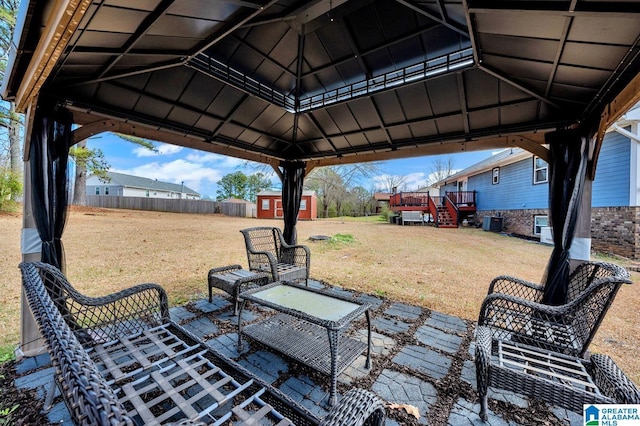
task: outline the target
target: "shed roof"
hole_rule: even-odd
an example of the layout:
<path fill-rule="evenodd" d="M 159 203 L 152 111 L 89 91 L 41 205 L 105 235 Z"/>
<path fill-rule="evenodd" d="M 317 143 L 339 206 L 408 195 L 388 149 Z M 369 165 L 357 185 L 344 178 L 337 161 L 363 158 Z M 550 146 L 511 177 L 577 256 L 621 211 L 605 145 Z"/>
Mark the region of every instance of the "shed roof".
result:
<path fill-rule="evenodd" d="M 261 191 L 256 195 L 261 196 L 280 196 L 282 195 L 282 191 L 281 191 L 262 190 L 264 191 Z M 304 190 L 302 194 L 302 196 L 307 196 L 316 197 L 316 192 L 311 190 Z"/>
<path fill-rule="evenodd" d="M 100 131 L 111 130 L 277 165 L 284 160 L 302 160 L 313 166 L 512 146 L 529 146 L 543 142 L 545 132 L 561 127 L 582 124 L 597 128 L 601 115 L 606 122 L 640 98 L 640 1 L 586 0 L 513 1 L 467 0 L 311 0 L 226 0 L 203 2 L 188 0 L 93 1 L 87 0 L 24 0 L 13 53 L 3 85 L 4 98 L 16 100 L 19 109 L 25 109 L 36 94 L 53 97 L 73 110 L 75 122 L 86 126 L 75 134 L 78 140 Z"/>

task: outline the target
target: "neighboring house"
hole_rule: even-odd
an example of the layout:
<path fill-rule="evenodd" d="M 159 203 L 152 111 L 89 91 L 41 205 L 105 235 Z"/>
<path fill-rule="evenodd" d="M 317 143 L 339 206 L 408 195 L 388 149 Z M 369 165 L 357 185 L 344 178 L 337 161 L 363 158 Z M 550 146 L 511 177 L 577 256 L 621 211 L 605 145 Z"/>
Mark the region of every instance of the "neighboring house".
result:
<path fill-rule="evenodd" d="M 528 237 L 540 237 L 548 225 L 548 209 L 549 173 L 547 163 L 523 149 L 514 148 L 502 151 L 439 182 L 441 194 L 460 190 L 477 191 L 476 223 L 484 222 L 486 217 L 503 217 L 503 231 Z M 607 132 L 600 153 L 592 189 L 592 210 L 591 214 L 592 248 L 598 251 L 608 252 L 635 259 L 640 259 L 640 129 L 640 106 L 630 111 Z"/>
<path fill-rule="evenodd" d="M 119 173 L 111 172 L 106 172 L 111 181 L 106 183 L 101 181 L 95 176 L 90 176 L 87 180 L 86 191 L 87 195 L 119 196 L 126 197 L 139 197 L 173 199 L 201 199 L 200 194 L 184 185 L 160 181 L 152 179 Z"/>
<path fill-rule="evenodd" d="M 284 218 L 283 212 L 282 195 L 281 191 L 262 191 L 257 194 L 257 217 L 263 219 L 267 219 Z M 298 216 L 298 220 L 312 220 L 317 218 L 317 197 L 315 191 L 303 191 L 300 208 Z"/>
<path fill-rule="evenodd" d="M 379 213 L 384 210 L 384 209 L 389 207 L 389 202 L 391 194 L 390 193 L 380 192 L 376 192 L 374 193 L 375 213 Z"/>

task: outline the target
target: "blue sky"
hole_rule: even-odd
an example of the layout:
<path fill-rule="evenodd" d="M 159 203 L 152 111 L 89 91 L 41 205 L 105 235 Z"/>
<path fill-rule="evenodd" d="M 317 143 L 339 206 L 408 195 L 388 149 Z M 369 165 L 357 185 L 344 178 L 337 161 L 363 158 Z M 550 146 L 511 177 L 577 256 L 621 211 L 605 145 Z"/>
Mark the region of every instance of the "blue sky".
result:
<path fill-rule="evenodd" d="M 104 133 L 99 136 L 89 139 L 87 143 L 88 147 L 102 149 L 111 171 L 150 178 L 173 183 L 181 183 L 198 192 L 203 196 L 208 196 L 215 199 L 217 195 L 217 183 L 223 176 L 240 170 L 248 175 L 260 170 L 247 166 L 245 160 L 156 142 L 157 153 L 135 145 L 109 133 Z M 479 151 L 447 155 L 419 157 L 381 162 L 381 173 L 367 181 L 359 183 L 366 189 L 379 189 L 382 182 L 388 181 L 384 175 L 402 176 L 406 178 L 406 184 L 402 190 L 414 190 L 424 185 L 428 176 L 433 170 L 433 161 L 438 158 L 446 161 L 451 157 L 455 170 L 463 169 L 490 156 L 492 151 Z M 272 181 L 277 186 L 278 180 L 274 174 Z"/>

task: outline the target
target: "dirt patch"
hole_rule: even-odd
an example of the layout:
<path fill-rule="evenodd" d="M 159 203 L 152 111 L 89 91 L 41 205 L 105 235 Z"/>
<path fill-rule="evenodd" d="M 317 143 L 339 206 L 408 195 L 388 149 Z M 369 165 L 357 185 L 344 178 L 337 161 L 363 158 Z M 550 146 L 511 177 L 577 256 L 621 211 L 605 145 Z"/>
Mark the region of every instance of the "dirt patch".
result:
<path fill-rule="evenodd" d="M 28 425 L 52 425 L 48 421 L 46 417 L 41 414 L 42 408 L 42 400 L 37 399 L 36 391 L 18 391 L 13 384 L 17 376 L 15 369 L 15 361 L 0 364 L 0 395 L 2 396 L 0 402 L 0 412 L 7 410 L 11 412 L 6 415 L 0 415 L 0 424 L 15 425 L 15 426 Z"/>

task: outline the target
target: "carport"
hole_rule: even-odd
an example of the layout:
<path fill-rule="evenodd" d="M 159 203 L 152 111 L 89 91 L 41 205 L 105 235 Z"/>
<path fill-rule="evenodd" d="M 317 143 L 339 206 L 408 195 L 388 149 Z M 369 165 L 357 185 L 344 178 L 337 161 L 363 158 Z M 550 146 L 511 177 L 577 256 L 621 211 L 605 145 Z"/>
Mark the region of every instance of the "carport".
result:
<path fill-rule="evenodd" d="M 595 177 L 598 153 L 605 130 L 640 98 L 640 1 L 550 0 L 546 1 L 430 0 L 199 1 L 193 0 L 24 0 L 3 87 L 3 98 L 14 101 L 19 111 L 26 112 L 23 258 L 60 264 L 64 222 L 66 158 L 69 146 L 101 132 L 113 131 L 269 164 L 283 180 L 285 238 L 295 240 L 295 222 L 305 175 L 315 167 L 417 156 L 516 146 L 529 150 L 549 162 L 552 175 L 550 209 L 556 237 L 554 253 L 549 263 L 549 290 L 568 273 L 569 248 L 574 260 L 589 259 L 590 183 Z M 30 342 L 35 329 L 23 318 L 22 342 Z M 563 300 L 562 287 L 559 293 L 548 293 L 549 303 Z"/>

